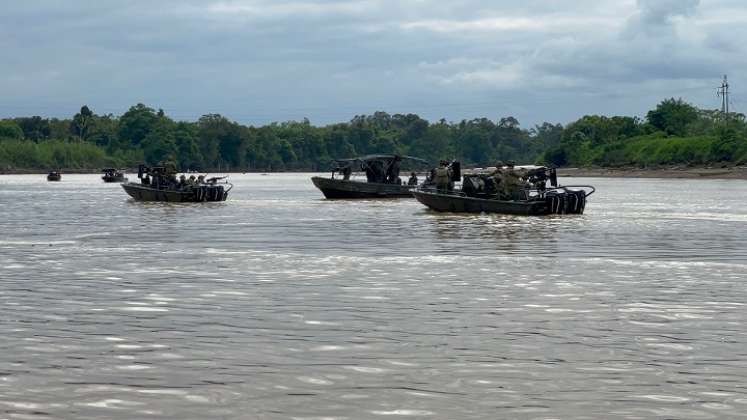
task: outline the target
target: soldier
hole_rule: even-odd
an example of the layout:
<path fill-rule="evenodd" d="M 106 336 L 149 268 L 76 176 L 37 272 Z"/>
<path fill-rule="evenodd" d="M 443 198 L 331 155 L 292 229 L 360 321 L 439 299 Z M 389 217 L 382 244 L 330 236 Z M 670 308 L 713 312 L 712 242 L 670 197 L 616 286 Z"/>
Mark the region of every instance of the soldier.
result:
<path fill-rule="evenodd" d="M 363 162 L 362 165 L 366 174 L 367 182 L 376 182 L 376 175 L 374 169 L 371 165 L 366 162 Z"/>
<path fill-rule="evenodd" d="M 387 169 L 386 178 L 386 182 L 392 184 L 400 184 L 401 181 L 398 182 L 400 171 L 401 162 L 401 158 L 399 155 L 395 155 L 392 161 Z"/>
<path fill-rule="evenodd" d="M 523 182 L 521 181 L 520 174 L 514 168 L 514 162 L 508 162 L 507 165 L 508 168 L 504 176 L 504 192 L 509 199 L 513 200 L 522 199 L 524 198 L 522 193 L 524 188 Z"/>
<path fill-rule="evenodd" d="M 411 172 L 411 175 L 408 181 L 408 186 L 417 186 L 418 182 L 418 178 L 415 172 Z"/>
<path fill-rule="evenodd" d="M 382 183 L 386 183 L 386 174 L 384 169 L 383 162 L 379 160 L 373 160 L 368 163 L 368 165 L 371 169 L 373 175 L 373 181 L 368 182 Z"/>
<path fill-rule="evenodd" d="M 496 169 L 489 174 L 486 180 L 486 188 L 490 191 L 486 191 L 489 193 L 493 193 L 498 195 L 502 198 L 504 194 L 505 179 L 504 164 L 502 161 L 497 161 L 495 165 Z"/>
<path fill-rule="evenodd" d="M 438 167 L 435 171 L 435 179 L 434 179 L 438 192 L 447 192 L 449 188 L 449 184 L 451 180 L 451 172 L 448 166 L 448 162 L 441 160 Z"/>

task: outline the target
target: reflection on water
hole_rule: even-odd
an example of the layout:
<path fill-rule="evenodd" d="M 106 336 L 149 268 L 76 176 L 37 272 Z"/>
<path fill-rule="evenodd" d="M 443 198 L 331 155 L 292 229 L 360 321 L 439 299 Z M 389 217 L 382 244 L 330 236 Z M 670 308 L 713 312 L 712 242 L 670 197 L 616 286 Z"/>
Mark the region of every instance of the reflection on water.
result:
<path fill-rule="evenodd" d="M 232 175 L 236 187 L 226 203 L 168 205 L 131 202 L 118 185 L 101 183 L 97 175 L 66 175 L 62 183 L 47 183 L 43 176 L 0 176 L 0 286 L 0 418 L 350 418 L 737 418 L 747 411 L 747 358 L 745 269 L 747 265 L 747 183 L 742 181 L 630 180 L 599 179 L 585 215 L 541 217 L 437 214 L 410 200 L 327 201 L 302 174 Z"/>
<path fill-rule="evenodd" d="M 445 214 L 432 213 L 432 226 L 439 240 L 443 243 L 450 243 L 457 241 L 463 244 L 456 252 L 475 252 L 481 254 L 495 252 L 511 254 L 544 255 L 550 255 L 557 252 L 557 243 L 558 227 L 554 220 L 559 216 L 549 216 L 541 218 L 529 218 L 521 216 L 484 214 L 480 215 Z M 572 220 L 558 221 L 567 225 L 571 225 Z M 570 219 L 584 217 L 575 215 L 567 217 Z"/>

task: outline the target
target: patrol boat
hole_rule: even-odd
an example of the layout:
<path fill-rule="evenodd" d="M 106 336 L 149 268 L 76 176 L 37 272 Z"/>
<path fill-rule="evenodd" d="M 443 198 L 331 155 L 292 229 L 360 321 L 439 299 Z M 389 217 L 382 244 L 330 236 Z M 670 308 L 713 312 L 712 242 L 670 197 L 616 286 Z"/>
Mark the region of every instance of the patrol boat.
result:
<path fill-rule="evenodd" d="M 431 187 L 422 187 L 412 192 L 416 199 L 430 209 L 441 212 L 492 213 L 523 215 L 574 214 L 583 214 L 588 197 L 595 192 L 595 188 L 589 185 L 559 186 L 555 169 L 543 167 L 518 167 L 515 171 L 518 182 L 509 190 L 500 186 L 495 180 L 495 170 L 490 172 L 483 170 L 465 171 L 460 189 L 441 190 Z M 514 171 L 514 168 L 495 168 L 501 171 Z M 549 180 L 550 186 L 546 186 Z"/>
<path fill-rule="evenodd" d="M 213 177 L 205 180 L 203 175 L 194 182 L 185 182 L 184 178 L 177 180 L 175 170 L 162 166 L 148 167 L 140 164 L 138 171 L 139 182 L 126 182 L 121 184 L 124 190 L 133 198 L 138 201 L 183 202 L 210 202 L 225 201 L 233 185 L 226 181 L 226 177 Z"/>
<path fill-rule="evenodd" d="M 61 181 L 61 175 L 59 171 L 50 171 L 47 176 L 47 180 L 50 181 Z"/>
<path fill-rule="evenodd" d="M 107 183 L 122 182 L 127 181 L 127 178 L 122 171 L 112 168 L 107 168 L 102 170 L 103 173 L 102 180 Z"/>
<path fill-rule="evenodd" d="M 404 184 L 399 176 L 402 162 L 406 162 L 410 164 L 422 164 L 427 166 L 428 162 L 422 159 L 410 156 L 376 154 L 347 159 L 339 159 L 335 160 L 336 165 L 330 177 L 311 177 L 313 184 L 329 199 L 391 198 L 412 196 L 412 190 L 417 186 Z M 365 173 L 366 178 L 350 178 L 355 173 Z"/>

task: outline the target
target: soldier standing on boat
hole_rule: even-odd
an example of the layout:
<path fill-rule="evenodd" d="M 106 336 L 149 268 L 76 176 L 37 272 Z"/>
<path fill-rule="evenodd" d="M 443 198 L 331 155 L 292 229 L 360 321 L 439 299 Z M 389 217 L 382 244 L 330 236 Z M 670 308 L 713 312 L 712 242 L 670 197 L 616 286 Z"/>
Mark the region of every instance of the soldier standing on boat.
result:
<path fill-rule="evenodd" d="M 393 159 L 389 165 L 386 172 L 386 182 L 392 184 L 401 184 L 401 180 L 399 180 L 400 168 L 401 162 L 401 158 L 399 155 L 395 155 Z"/>
<path fill-rule="evenodd" d="M 504 163 L 501 161 L 497 161 L 495 165 L 495 169 L 484 178 L 486 192 L 489 194 L 497 194 L 500 198 L 503 194 L 503 189 L 505 184 L 504 177 Z"/>
<path fill-rule="evenodd" d="M 520 174 L 514 169 L 514 162 L 507 162 L 507 169 L 504 175 L 504 192 L 507 198 L 513 200 L 518 200 L 523 199 L 523 192 L 524 186 L 520 178 Z"/>
<path fill-rule="evenodd" d="M 367 182 L 371 183 L 378 182 L 377 179 L 377 173 L 375 168 L 373 164 L 373 162 L 365 162 L 366 161 L 362 162 L 362 164 L 364 166 L 364 170 L 366 174 L 367 180 Z"/>
<path fill-rule="evenodd" d="M 435 169 L 435 179 L 434 179 L 438 192 L 447 192 L 449 188 L 449 184 L 451 180 L 451 172 L 448 166 L 448 162 L 441 160 L 439 164 L 439 167 Z"/>
<path fill-rule="evenodd" d="M 417 186 L 418 184 L 418 178 L 415 172 L 411 172 L 411 175 L 408 181 L 408 186 Z"/>
<path fill-rule="evenodd" d="M 371 167 L 373 173 L 374 181 L 372 182 L 381 183 L 386 183 L 386 172 L 384 169 L 384 163 L 379 160 L 373 160 L 368 163 L 369 167 Z"/>

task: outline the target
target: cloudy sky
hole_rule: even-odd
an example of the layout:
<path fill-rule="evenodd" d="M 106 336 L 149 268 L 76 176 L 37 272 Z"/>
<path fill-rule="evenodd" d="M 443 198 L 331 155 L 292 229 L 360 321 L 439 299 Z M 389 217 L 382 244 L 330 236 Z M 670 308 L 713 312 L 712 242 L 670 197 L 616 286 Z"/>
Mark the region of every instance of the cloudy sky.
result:
<path fill-rule="evenodd" d="M 737 111 L 747 112 L 747 78 L 743 73 L 747 59 L 747 2 L 743 0 L 294 0 L 229 0 L 41 1 L 4 1 L 0 15 L 0 117 L 34 115 L 69 117 L 85 103 L 98 113 L 120 114 L 138 101 L 163 110 L 176 119 L 193 120 L 206 113 L 220 113 L 245 124 L 256 124 L 308 117 L 317 124 L 350 120 L 351 116 L 382 110 L 392 113 L 413 112 L 431 120 L 515 116 L 526 126 L 545 121 L 567 123 L 585 114 L 642 115 L 665 97 L 681 97 L 701 107 L 718 108 L 715 89 L 724 73 L 729 75 L 733 93 L 732 102 Z"/>

